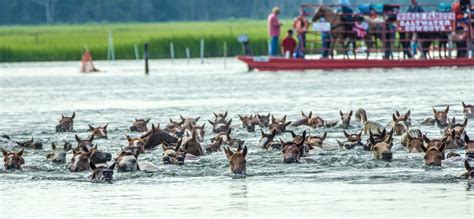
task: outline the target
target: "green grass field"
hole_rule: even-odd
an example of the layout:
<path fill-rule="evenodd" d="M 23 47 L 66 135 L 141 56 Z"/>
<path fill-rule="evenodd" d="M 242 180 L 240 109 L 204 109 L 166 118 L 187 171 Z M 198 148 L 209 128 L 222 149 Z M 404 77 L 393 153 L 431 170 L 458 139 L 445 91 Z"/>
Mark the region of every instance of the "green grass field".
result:
<path fill-rule="evenodd" d="M 252 52 L 257 55 L 267 54 L 267 30 L 265 21 L 245 20 L 233 20 L 231 21 L 201 22 L 176 22 L 154 23 L 102 24 L 60 25 L 28 26 L 0 26 L 0 62 L 41 61 L 79 60 L 86 45 L 92 52 L 94 59 L 99 60 L 107 59 L 107 49 L 108 31 L 112 31 L 114 43 L 116 59 L 135 59 L 134 45 L 138 45 L 140 57 L 142 57 L 143 49 L 143 43 L 148 42 L 150 46 L 150 57 L 153 59 L 170 57 L 170 42 L 174 43 L 176 58 L 184 58 L 186 46 L 190 49 L 192 57 L 199 57 L 200 39 L 205 39 L 205 57 L 218 57 L 223 55 L 223 43 L 227 43 L 229 57 L 242 53 L 242 48 L 236 39 L 238 35 L 245 33 L 250 36 Z M 289 27 L 291 21 L 284 21 L 283 31 Z"/>

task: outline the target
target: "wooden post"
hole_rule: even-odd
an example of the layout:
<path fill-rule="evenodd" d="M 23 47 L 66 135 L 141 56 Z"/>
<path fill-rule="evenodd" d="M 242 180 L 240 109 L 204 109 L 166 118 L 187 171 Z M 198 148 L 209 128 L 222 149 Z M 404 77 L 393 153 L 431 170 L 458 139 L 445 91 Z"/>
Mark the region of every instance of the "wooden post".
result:
<path fill-rule="evenodd" d="M 190 49 L 188 48 L 187 47 L 185 51 L 186 53 L 187 62 L 189 65 L 190 61 Z"/>
<path fill-rule="evenodd" d="M 149 73 L 149 69 L 148 60 L 149 56 L 148 47 L 148 43 L 145 43 L 144 46 L 144 55 L 143 55 L 145 62 L 145 74 L 148 75 Z"/>
<path fill-rule="evenodd" d="M 201 64 L 205 63 L 204 62 L 204 39 L 201 39 L 200 48 L 202 49 L 200 50 Z"/>
<path fill-rule="evenodd" d="M 139 54 L 138 47 L 135 43 L 134 47 L 135 55 L 136 60 L 139 60 Z"/>
<path fill-rule="evenodd" d="M 170 42 L 170 56 L 172 60 L 172 63 L 174 63 L 175 54 L 174 51 L 174 46 L 173 42 Z"/>

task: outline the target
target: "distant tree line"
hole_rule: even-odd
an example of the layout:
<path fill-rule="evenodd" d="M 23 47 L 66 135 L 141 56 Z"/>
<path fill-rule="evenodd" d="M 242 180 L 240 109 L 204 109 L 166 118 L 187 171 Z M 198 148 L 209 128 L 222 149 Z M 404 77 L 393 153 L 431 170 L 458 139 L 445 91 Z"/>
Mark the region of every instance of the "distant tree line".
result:
<path fill-rule="evenodd" d="M 293 17 L 298 13 L 298 9 L 301 4 L 335 4 L 338 0 L 0 0 L 0 25 L 14 24 L 75 23 L 98 22 L 151 22 L 174 21 L 203 21 L 229 19 L 235 18 L 264 19 L 273 6 L 279 6 L 282 10 L 282 17 Z M 351 4 L 374 3 L 392 3 L 407 4 L 410 0 L 352 0 Z M 448 1 L 444 0 L 420 0 L 417 2 L 424 3 L 435 4 Z"/>

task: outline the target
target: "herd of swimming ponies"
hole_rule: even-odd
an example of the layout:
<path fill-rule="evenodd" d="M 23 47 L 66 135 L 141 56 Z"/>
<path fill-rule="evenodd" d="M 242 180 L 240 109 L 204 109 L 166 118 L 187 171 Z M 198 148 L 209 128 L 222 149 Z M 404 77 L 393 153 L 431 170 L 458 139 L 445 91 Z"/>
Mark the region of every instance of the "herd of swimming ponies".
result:
<path fill-rule="evenodd" d="M 292 122 L 287 120 L 286 115 L 281 118 L 277 118 L 269 113 L 264 115 L 258 113 L 245 116 L 239 115 L 243 129 L 249 132 L 255 132 L 255 126 L 261 127 L 261 135 L 260 144 L 264 149 L 273 150 L 281 150 L 283 163 L 297 163 L 313 149 L 317 147 L 324 149 L 323 143 L 326 139 L 327 133 L 320 135 L 310 135 L 305 131 L 298 135 L 287 129 L 288 126 L 307 126 L 313 128 L 325 127 L 329 128 L 338 126 L 343 129 L 345 139 L 337 140 L 341 149 L 350 150 L 359 147 L 371 152 L 376 160 L 392 161 L 393 135 L 399 135 L 401 144 L 411 153 L 424 153 L 424 164 L 431 166 L 441 166 L 441 160 L 462 155 L 451 152 L 445 155 L 445 149 L 464 149 L 466 158 L 464 162 L 466 172 L 461 176 L 467 178 L 469 186 L 474 180 L 474 166 L 470 166 L 469 159 L 474 159 L 474 140 L 471 140 L 465 130 L 468 118 L 474 118 L 474 105 L 468 105 L 462 102 L 464 117 L 463 123 L 456 123 L 456 118 L 448 119 L 449 105 L 445 109 L 438 111 L 433 107 L 433 117 L 425 119 L 420 125 L 429 126 L 437 126 L 445 131 L 441 138 L 430 138 L 419 129 L 411 128 L 412 124 L 409 110 L 404 116 L 397 111 L 392 114 L 390 131 L 377 122 L 368 120 L 366 110 L 360 109 L 355 112 L 355 119 L 360 121 L 362 130 L 357 133 L 348 133 L 346 130 L 350 125 L 353 112 L 346 113 L 340 112 L 341 125 L 338 121 L 327 121 L 311 112 L 307 114 L 301 112 L 302 118 Z M 185 118 L 180 115 L 180 121 L 174 121 L 170 118 L 169 124 L 162 128 L 158 125 L 151 124 L 151 130 L 146 126 L 151 119 L 136 119 L 129 130 L 143 133 L 140 137 L 134 138 L 127 135 L 128 145 L 122 148 L 118 156 L 112 159 L 112 154 L 99 150 L 97 146 L 92 144 L 94 138 L 107 138 L 107 124 L 102 127 L 88 126 L 92 134 L 84 140 L 75 135 L 78 146 L 74 147 L 66 141 L 61 148 L 52 142 L 52 151 L 46 155 L 47 159 L 54 163 L 66 163 L 66 155 L 71 149 L 73 155 L 69 168 L 70 172 L 91 171 L 89 177 L 92 182 L 112 182 L 115 167 L 120 172 L 132 172 L 140 170 L 137 159 L 140 154 L 155 149 L 158 145 L 162 145 L 163 155 L 162 160 L 164 164 L 170 164 L 183 165 L 186 160 L 194 160 L 206 154 L 221 151 L 221 145 L 227 145 L 224 150 L 229 162 L 231 171 L 235 176 L 246 176 L 246 158 L 248 150 L 244 140 L 232 137 L 231 128 L 232 119 L 227 120 L 228 112 L 223 113 L 214 113 L 214 120 L 209 122 L 212 126 L 212 131 L 215 135 L 205 149 L 200 145 L 204 141 L 205 125 L 196 125 L 200 118 Z M 25 162 L 23 155 L 24 149 L 42 149 L 42 144 L 32 139 L 24 142 L 12 141 L 8 135 L 2 135 L 4 139 L 15 143 L 23 149 L 16 152 L 2 148 L 5 171 L 20 170 Z M 56 127 L 56 132 L 73 132 L 74 112 L 70 118 L 63 115 Z M 285 132 L 290 132 L 294 139 L 287 141 L 275 137 Z M 366 143 L 362 143 L 362 134 L 368 135 Z M 267 129 L 269 133 L 265 133 L 263 129 Z M 107 163 L 113 159 L 112 165 Z"/>

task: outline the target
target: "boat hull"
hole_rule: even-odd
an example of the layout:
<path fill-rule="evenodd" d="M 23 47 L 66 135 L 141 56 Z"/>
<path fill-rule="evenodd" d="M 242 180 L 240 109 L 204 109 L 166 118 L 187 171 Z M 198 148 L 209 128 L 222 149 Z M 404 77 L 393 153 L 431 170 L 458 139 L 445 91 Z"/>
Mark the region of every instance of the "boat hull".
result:
<path fill-rule="evenodd" d="M 324 70 L 347 69 L 358 69 L 381 68 L 419 68 L 442 67 L 474 67 L 474 59 L 463 58 L 457 59 L 417 59 L 395 60 L 356 59 L 358 60 L 350 59 L 345 60 L 343 59 L 289 59 L 277 57 L 273 58 L 265 57 L 237 56 L 238 59 L 248 64 L 249 70 L 270 71 L 295 70 Z"/>

